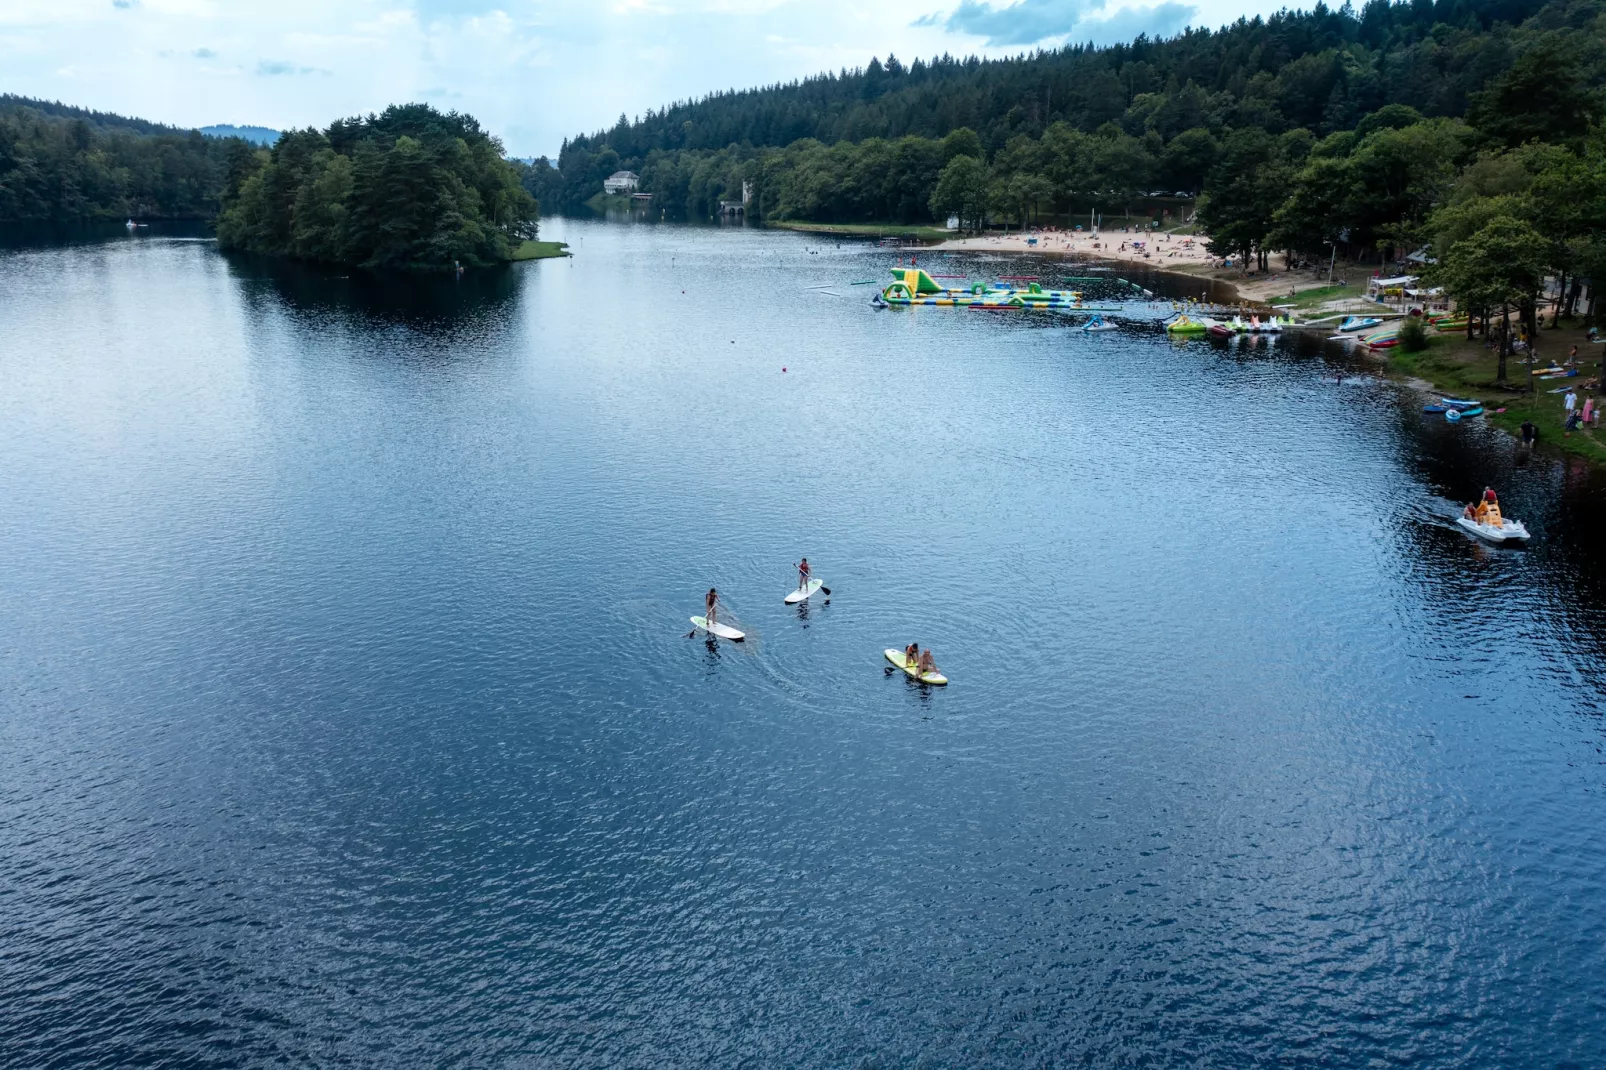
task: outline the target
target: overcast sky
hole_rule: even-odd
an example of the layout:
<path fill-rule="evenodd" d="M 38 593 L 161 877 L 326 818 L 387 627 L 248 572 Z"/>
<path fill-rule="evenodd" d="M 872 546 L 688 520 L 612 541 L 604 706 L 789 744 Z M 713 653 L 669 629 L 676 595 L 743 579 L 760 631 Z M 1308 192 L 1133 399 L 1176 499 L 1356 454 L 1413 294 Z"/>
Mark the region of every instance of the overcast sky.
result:
<path fill-rule="evenodd" d="M 416 100 L 474 113 L 516 155 L 555 154 L 564 136 L 610 126 L 617 117 L 715 90 L 784 81 L 826 69 L 861 66 L 874 56 L 1001 55 L 1073 41 L 1107 43 L 1144 33 L 1170 35 L 1188 24 L 1213 26 L 1283 4 L 1214 0 L 613 0 L 6 0 L 0 0 L 0 89 L 185 126 L 231 123 L 274 127 L 324 125 L 336 118 Z"/>

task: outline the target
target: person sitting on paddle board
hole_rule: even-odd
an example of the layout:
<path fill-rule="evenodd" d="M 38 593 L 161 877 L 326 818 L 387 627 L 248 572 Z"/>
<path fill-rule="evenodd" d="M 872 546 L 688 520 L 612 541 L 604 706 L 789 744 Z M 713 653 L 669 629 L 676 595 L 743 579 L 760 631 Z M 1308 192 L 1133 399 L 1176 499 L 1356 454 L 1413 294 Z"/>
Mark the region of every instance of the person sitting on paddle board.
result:
<path fill-rule="evenodd" d="M 799 589 L 804 590 L 807 588 L 811 573 L 810 567 L 806 557 L 804 557 L 797 566 L 799 573 Z"/>
<path fill-rule="evenodd" d="M 928 647 L 920 656 L 919 665 L 919 673 L 923 676 L 934 674 L 938 672 L 932 653 Z"/>
<path fill-rule="evenodd" d="M 705 619 L 711 627 L 716 621 L 716 615 L 718 600 L 717 590 L 711 586 L 705 598 Z"/>

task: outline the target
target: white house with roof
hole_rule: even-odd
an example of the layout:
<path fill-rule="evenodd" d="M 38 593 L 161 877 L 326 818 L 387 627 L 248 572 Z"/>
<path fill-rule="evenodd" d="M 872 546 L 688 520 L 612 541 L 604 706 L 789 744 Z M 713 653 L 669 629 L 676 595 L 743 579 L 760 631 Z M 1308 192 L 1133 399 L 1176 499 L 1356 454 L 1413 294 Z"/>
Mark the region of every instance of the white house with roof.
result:
<path fill-rule="evenodd" d="M 607 194 L 612 195 L 632 194 L 638 189 L 639 177 L 632 171 L 622 170 L 614 173 L 603 181 L 604 189 Z"/>

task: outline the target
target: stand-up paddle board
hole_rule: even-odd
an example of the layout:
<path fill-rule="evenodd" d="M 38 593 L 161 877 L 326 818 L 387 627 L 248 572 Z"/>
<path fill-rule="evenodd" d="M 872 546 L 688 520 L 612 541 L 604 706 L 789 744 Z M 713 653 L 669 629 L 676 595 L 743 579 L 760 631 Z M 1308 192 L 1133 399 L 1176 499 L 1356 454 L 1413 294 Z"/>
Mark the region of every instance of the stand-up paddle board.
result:
<path fill-rule="evenodd" d="M 785 596 L 785 604 L 795 604 L 809 598 L 823 587 L 823 581 L 811 578 L 806 587 L 795 589 Z"/>
<path fill-rule="evenodd" d="M 948 684 L 948 679 L 939 673 L 933 673 L 920 674 L 917 667 L 909 667 L 904 651 L 889 648 L 884 651 L 886 659 L 909 676 L 925 684 L 940 686 Z"/>
<path fill-rule="evenodd" d="M 689 619 L 696 628 L 710 633 L 716 636 L 737 641 L 745 640 L 745 633 L 723 624 L 717 623 L 709 624 L 705 616 L 694 616 Z"/>

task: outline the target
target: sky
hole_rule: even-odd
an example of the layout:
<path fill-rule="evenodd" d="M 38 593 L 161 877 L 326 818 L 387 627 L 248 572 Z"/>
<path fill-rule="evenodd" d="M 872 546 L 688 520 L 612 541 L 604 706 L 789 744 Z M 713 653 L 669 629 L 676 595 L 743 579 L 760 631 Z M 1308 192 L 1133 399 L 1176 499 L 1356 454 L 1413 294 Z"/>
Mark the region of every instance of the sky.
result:
<path fill-rule="evenodd" d="M 1111 43 L 1141 34 L 1172 35 L 1188 25 L 1211 26 L 1289 5 L 1257 0 L 713 0 L 80 0 L 0 0 L 0 90 L 188 127 L 225 123 L 276 128 L 315 126 L 411 100 L 470 112 L 517 156 L 556 155 L 564 136 L 610 127 L 618 117 L 724 89 L 762 85 L 866 64 L 872 56 L 1006 55 L 1073 42 Z"/>

